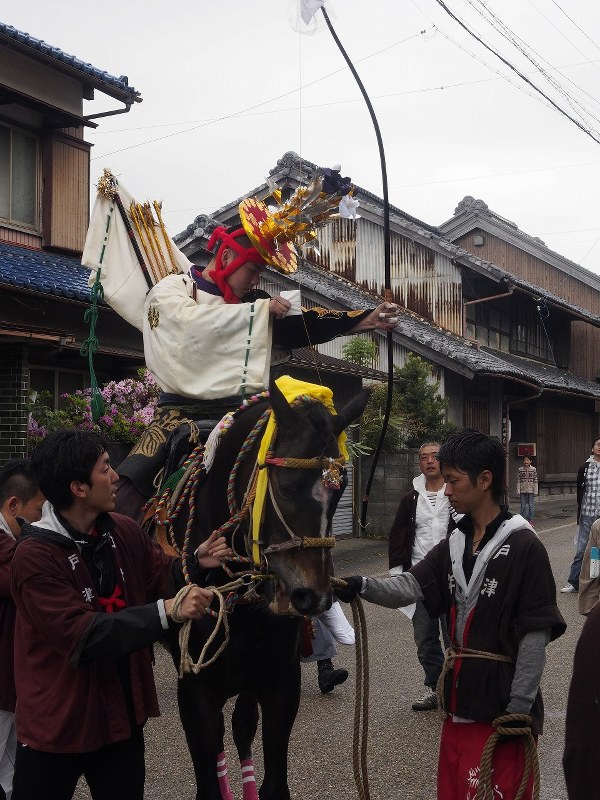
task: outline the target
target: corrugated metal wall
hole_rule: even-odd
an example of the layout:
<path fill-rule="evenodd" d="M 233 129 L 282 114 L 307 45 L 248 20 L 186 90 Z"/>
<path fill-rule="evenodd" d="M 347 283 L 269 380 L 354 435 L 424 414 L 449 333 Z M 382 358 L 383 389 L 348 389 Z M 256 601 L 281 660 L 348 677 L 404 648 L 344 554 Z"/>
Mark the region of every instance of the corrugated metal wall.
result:
<path fill-rule="evenodd" d="M 48 144 L 51 152 L 50 161 L 50 197 L 44 195 L 44 203 L 50 202 L 50 222 L 49 231 L 45 231 L 45 245 L 81 253 L 83 249 L 89 216 L 89 154 L 88 150 L 62 140 L 55 139 Z"/>
<path fill-rule="evenodd" d="M 393 231 L 391 237 L 391 278 L 393 298 L 395 302 L 455 333 L 462 334 L 461 297 L 461 278 L 459 269 L 453 265 L 450 258 Z M 384 286 L 384 239 L 382 226 L 361 217 L 356 224 L 352 220 L 338 219 L 319 231 L 319 256 L 312 258 L 318 265 L 354 282 L 371 291 L 382 294 Z"/>
<path fill-rule="evenodd" d="M 354 535 L 355 520 L 354 497 L 354 465 L 350 462 L 347 466 L 347 486 L 340 499 L 332 520 L 332 534 L 336 537 L 342 537 L 346 538 Z"/>

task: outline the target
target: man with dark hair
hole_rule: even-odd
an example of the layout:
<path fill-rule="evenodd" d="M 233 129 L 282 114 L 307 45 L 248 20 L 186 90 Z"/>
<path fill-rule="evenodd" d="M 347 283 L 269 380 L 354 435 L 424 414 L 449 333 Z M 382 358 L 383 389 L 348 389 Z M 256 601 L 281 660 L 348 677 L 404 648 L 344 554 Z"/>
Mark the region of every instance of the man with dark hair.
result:
<path fill-rule="evenodd" d="M 574 543 L 575 553 L 566 584 L 560 589 L 561 593 L 577 593 L 579 589 L 579 582 L 583 558 L 588 542 L 592 525 L 600 516 L 600 438 L 596 438 L 592 444 L 591 454 L 585 463 L 580 466 L 577 475 L 576 489 L 577 495 L 577 522 L 579 526 L 577 535 Z"/>
<path fill-rule="evenodd" d="M 18 742 L 13 800 L 30 800 L 35 797 L 70 800 L 81 775 L 86 777 L 93 800 L 143 800 L 145 772 L 143 726 L 148 718 L 159 714 L 152 669 L 151 645 L 163 636 L 174 611 L 172 597 L 182 583 L 180 562 L 165 555 L 133 520 L 113 513 L 117 475 L 111 467 L 103 438 L 92 432 L 58 431 L 48 436 L 34 451 L 31 464 L 47 500 L 41 521 L 24 526 L 13 557 L 11 587 L 17 610 L 15 645 L 17 703 L 16 720 Z M 196 619 L 205 614 L 214 593 L 194 585 L 179 606 L 179 618 Z M 202 567 L 215 566 L 215 557 L 230 553 L 222 538 L 210 540 L 197 551 Z"/>
<path fill-rule="evenodd" d="M 503 493 L 504 451 L 500 441 L 474 430 L 463 430 L 440 448 L 439 457 L 448 500 L 457 513 L 465 514 L 448 539 L 441 541 L 417 564 L 401 575 L 382 579 L 356 576 L 346 578 L 347 587 L 335 590 L 341 600 L 349 601 L 359 593 L 364 599 L 389 607 L 401 607 L 421 599 L 432 617 L 445 613 L 449 614 L 451 646 L 447 654 L 440 691 L 446 713 L 441 739 L 438 769 L 438 800 L 459 800 L 476 795 L 482 750 L 503 717 L 502 728 L 522 727 L 522 733 L 536 736 L 542 731 L 543 708 L 539 687 L 545 661 L 545 645 L 563 633 L 566 626 L 556 605 L 556 589 L 546 550 L 529 524 L 520 515 L 512 515 L 499 505 Z M 514 800 L 524 769 L 525 736 L 502 737 L 493 751 L 491 790 L 506 800 Z M 531 779 L 524 798 L 530 798 L 533 786 Z"/>
<path fill-rule="evenodd" d="M 424 442 L 419 449 L 419 475 L 413 479 L 413 489 L 402 497 L 389 536 L 389 575 L 398 575 L 418 563 L 440 541 L 448 535 L 452 509 L 445 493 L 445 483 L 441 474 L 438 456 L 440 444 L 436 442 Z M 411 704 L 414 711 L 428 711 L 437 709 L 436 687 L 444 660 L 444 654 L 440 639 L 440 627 L 443 640 L 447 640 L 447 629 L 445 617 L 432 619 L 421 600 L 403 610 L 406 615 L 411 617 L 418 659 L 424 671 L 425 694 Z"/>
<path fill-rule="evenodd" d="M 13 649 L 15 620 L 15 609 L 10 590 L 10 569 L 17 539 L 20 535 L 22 521 L 33 522 L 41 518 L 44 499 L 28 460 L 16 459 L 4 464 L 0 469 L 0 797 L 11 798 L 16 749 L 14 659 Z"/>

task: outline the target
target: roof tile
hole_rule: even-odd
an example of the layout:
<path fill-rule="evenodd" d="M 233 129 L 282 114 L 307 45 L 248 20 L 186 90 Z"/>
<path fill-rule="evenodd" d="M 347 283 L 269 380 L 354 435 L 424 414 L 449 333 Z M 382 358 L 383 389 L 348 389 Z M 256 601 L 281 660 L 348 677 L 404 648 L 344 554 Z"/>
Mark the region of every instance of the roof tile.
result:
<path fill-rule="evenodd" d="M 88 287 L 89 269 L 83 267 L 77 259 L 45 251 L 31 249 L 0 242 L 0 283 L 56 296 L 87 302 L 90 298 L 90 291 Z"/>

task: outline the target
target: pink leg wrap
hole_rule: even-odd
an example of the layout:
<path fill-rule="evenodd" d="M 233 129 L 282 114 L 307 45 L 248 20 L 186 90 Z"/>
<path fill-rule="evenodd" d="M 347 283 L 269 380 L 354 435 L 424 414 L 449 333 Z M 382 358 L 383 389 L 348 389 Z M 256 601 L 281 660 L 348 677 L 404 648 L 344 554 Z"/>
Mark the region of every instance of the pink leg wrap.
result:
<path fill-rule="evenodd" d="M 230 786 L 228 776 L 228 772 L 225 752 L 221 752 L 217 757 L 217 774 L 222 800 L 234 800 L 234 798 Z"/>
<path fill-rule="evenodd" d="M 241 761 L 240 763 L 242 775 L 243 800 L 259 800 L 256 783 L 253 760 L 250 758 Z"/>

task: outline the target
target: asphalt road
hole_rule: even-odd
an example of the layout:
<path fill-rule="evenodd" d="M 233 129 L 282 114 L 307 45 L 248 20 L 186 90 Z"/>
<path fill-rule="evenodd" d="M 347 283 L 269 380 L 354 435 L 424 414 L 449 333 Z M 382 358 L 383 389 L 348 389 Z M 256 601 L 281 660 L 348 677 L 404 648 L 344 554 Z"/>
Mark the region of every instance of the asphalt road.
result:
<path fill-rule="evenodd" d="M 440 720 L 437 712 L 413 712 L 409 706 L 423 691 L 421 669 L 416 658 L 411 622 L 398 611 L 365 604 L 370 657 L 370 725 L 368 758 L 370 790 L 372 800 L 434 800 Z M 290 745 L 289 781 L 293 800 L 339 800 L 357 797 L 352 770 L 352 731 L 354 692 L 354 648 L 341 647 L 335 664 L 349 668 L 350 680 L 327 696 L 318 691 L 315 664 L 302 665 L 303 689 L 301 705 Z M 163 717 L 149 722 L 146 728 L 147 756 L 146 800 L 194 800 L 195 783 L 185 742 L 178 720 L 175 697 L 176 674 L 169 656 L 159 647 L 155 672 Z M 584 620 L 577 614 L 577 597 L 558 593 L 558 602 L 569 628 L 564 636 L 547 647 L 547 663 L 542 684 L 546 710 L 545 731 L 539 745 L 542 782 L 541 800 L 567 800 L 561 765 L 566 700 L 575 645 Z M 548 501 L 536 516 L 536 529 L 548 550 L 558 589 L 563 585 L 572 556 L 572 540 L 576 530 L 573 501 Z M 353 541 L 340 542 L 335 554 L 337 574 L 387 574 L 387 542 Z M 228 740 L 230 776 L 236 800 L 242 800 L 233 744 Z M 262 772 L 260 746 L 256 744 L 255 759 L 259 779 Z M 76 800 L 90 798 L 85 785 L 77 789 Z"/>

